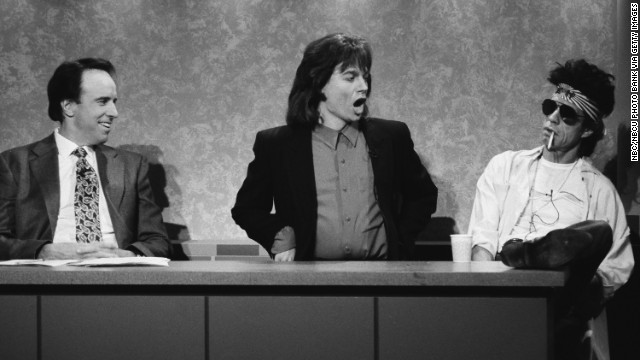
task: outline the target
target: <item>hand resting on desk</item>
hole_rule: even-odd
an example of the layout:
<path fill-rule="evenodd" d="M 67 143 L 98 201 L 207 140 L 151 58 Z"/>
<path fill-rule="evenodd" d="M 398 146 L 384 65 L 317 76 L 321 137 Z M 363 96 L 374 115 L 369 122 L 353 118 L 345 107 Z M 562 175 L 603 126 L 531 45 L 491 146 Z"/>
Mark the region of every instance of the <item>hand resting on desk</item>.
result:
<path fill-rule="evenodd" d="M 472 261 L 492 261 L 494 260 L 493 256 L 489 251 L 482 247 L 478 246 L 474 246 L 472 250 Z"/>
<path fill-rule="evenodd" d="M 43 246 L 38 255 L 37 258 L 47 260 L 80 259 L 105 258 L 126 257 L 135 257 L 136 255 L 131 251 L 118 248 L 117 244 L 109 243 L 94 243 L 90 244 L 70 243 L 51 243 Z"/>

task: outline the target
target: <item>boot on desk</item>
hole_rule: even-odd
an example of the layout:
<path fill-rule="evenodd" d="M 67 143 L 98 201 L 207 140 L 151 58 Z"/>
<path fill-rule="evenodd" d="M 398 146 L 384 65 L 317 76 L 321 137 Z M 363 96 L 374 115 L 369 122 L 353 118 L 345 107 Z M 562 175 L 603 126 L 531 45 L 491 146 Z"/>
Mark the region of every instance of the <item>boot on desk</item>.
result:
<path fill-rule="evenodd" d="M 504 244 L 500 254 L 501 260 L 505 265 L 517 268 L 525 268 L 548 269 L 558 268 L 564 266 L 578 254 L 587 248 L 591 246 L 591 237 L 587 232 L 571 229 L 559 229 L 549 232 L 546 236 L 530 242 L 526 242 L 520 239 L 511 239 Z"/>

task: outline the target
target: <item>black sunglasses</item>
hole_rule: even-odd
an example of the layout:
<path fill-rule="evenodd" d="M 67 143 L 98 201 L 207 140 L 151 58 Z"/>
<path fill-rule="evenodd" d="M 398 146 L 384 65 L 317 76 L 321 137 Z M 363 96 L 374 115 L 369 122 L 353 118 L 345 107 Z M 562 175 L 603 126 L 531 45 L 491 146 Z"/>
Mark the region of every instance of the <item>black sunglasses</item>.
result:
<path fill-rule="evenodd" d="M 542 111 L 544 115 L 548 116 L 554 113 L 559 106 L 560 110 L 560 116 L 563 122 L 564 122 L 568 125 L 575 125 L 582 116 L 578 115 L 574 109 L 566 105 L 562 104 L 559 105 L 554 101 L 550 99 L 545 99 L 542 103 Z"/>

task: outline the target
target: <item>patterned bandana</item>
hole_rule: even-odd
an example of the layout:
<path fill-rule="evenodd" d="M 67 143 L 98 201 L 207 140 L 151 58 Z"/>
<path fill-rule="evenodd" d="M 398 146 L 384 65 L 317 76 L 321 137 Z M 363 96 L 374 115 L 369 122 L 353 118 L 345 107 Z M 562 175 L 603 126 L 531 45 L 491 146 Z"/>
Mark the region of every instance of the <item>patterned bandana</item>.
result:
<path fill-rule="evenodd" d="M 564 83 L 557 84 L 556 90 L 551 99 L 555 101 L 563 101 L 574 105 L 582 111 L 597 124 L 602 123 L 603 116 L 597 107 L 596 103 L 591 100 L 580 91 Z"/>

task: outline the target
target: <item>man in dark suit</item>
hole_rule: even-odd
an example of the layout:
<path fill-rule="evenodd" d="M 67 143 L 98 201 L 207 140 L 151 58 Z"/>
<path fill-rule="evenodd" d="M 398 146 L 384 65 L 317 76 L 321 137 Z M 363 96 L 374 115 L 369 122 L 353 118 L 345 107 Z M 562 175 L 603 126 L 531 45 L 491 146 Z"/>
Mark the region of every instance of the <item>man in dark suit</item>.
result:
<path fill-rule="evenodd" d="M 114 67 L 108 60 L 86 58 L 65 62 L 58 67 L 48 83 L 49 117 L 60 124 L 53 134 L 40 141 L 3 152 L 0 156 L 0 259 L 28 258 L 59 259 L 141 256 L 169 256 L 170 247 L 162 221 L 161 209 L 155 204 L 147 176 L 148 164 L 142 156 L 104 145 L 117 114 L 116 104 L 117 98 Z"/>
<path fill-rule="evenodd" d="M 259 132 L 253 147 L 255 158 L 249 165 L 246 179 L 238 193 L 232 215 L 237 224 L 279 261 L 354 259 L 412 259 L 414 240 L 436 210 L 437 189 L 413 148 L 410 132 L 406 125 L 400 122 L 367 117 L 366 101 L 371 91 L 371 50 L 369 44 L 360 37 L 341 34 L 331 34 L 312 42 L 306 48 L 289 96 L 287 125 Z M 275 213 L 270 212 L 275 204 Z"/>

